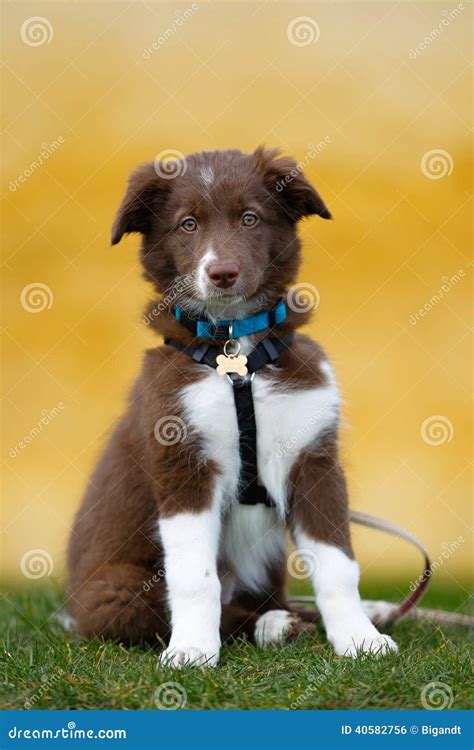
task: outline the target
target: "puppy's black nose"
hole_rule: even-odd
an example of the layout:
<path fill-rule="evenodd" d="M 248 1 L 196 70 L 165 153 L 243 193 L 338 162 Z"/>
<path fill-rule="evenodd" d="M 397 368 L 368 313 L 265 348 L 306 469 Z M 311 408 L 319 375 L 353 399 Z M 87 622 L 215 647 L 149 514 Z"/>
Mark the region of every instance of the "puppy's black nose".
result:
<path fill-rule="evenodd" d="M 233 286 L 238 278 L 240 273 L 240 269 L 237 263 L 228 261 L 230 262 L 212 263 L 207 269 L 207 273 L 209 278 L 216 287 L 225 289 Z"/>

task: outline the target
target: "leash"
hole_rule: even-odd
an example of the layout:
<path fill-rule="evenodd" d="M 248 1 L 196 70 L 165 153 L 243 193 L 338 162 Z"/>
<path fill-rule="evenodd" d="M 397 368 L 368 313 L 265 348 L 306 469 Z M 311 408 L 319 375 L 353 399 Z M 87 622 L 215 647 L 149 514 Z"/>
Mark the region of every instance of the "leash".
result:
<path fill-rule="evenodd" d="M 394 606 L 393 610 L 378 621 L 383 620 L 383 624 L 391 624 L 395 621 L 405 616 L 420 600 L 424 594 L 431 580 L 431 563 L 429 555 L 423 544 L 419 541 L 415 535 L 391 522 L 372 515 L 357 511 L 350 511 L 350 520 L 354 523 L 378 530 L 398 537 L 407 541 L 418 549 L 422 554 L 424 558 L 424 566 L 422 575 L 418 578 L 417 583 L 413 591 L 399 604 Z"/>
<path fill-rule="evenodd" d="M 271 310 L 236 321 L 212 321 L 193 319 L 177 306 L 172 309 L 172 315 L 196 337 L 212 339 L 196 345 L 186 345 L 174 338 L 165 338 L 165 344 L 188 356 L 197 364 L 203 364 L 214 369 L 221 375 L 226 375 L 232 385 L 239 432 L 239 449 L 241 468 L 239 480 L 239 503 L 246 505 L 263 504 L 270 508 L 276 505 L 264 486 L 258 483 L 257 432 L 252 386 L 254 374 L 261 369 L 278 361 L 280 354 L 290 346 L 293 340 L 293 333 L 283 337 L 264 336 L 256 345 L 247 357 L 240 354 L 241 346 L 237 338 L 267 329 L 286 321 L 286 304 L 280 299 Z M 390 624 L 406 615 L 420 600 L 429 584 L 431 575 L 431 562 L 426 549 L 418 539 L 408 531 L 386 520 L 360 512 L 352 511 L 349 518 L 352 522 L 392 534 L 405 540 L 418 548 L 424 556 L 424 569 L 413 591 L 400 604 L 391 606 L 378 621 Z M 211 341 L 220 338 L 226 340 L 222 348 Z M 302 601 L 304 597 L 292 599 Z"/>
<path fill-rule="evenodd" d="M 369 609 L 373 607 L 376 614 L 370 618 L 374 625 L 392 626 L 395 621 L 408 616 L 416 619 L 447 624 L 473 625 L 474 618 L 466 615 L 459 615 L 455 613 L 448 613 L 430 609 L 420 609 L 415 607 L 425 593 L 430 582 L 432 569 L 429 554 L 424 546 L 415 535 L 391 522 L 373 515 L 357 511 L 350 511 L 349 520 L 354 523 L 390 534 L 405 540 L 417 548 L 422 554 L 424 558 L 424 568 L 412 592 L 398 604 L 383 602 L 383 611 L 377 612 L 377 603 L 365 600 L 361 602 Z M 291 604 L 301 604 L 314 603 L 314 596 L 299 595 L 288 598 Z"/>

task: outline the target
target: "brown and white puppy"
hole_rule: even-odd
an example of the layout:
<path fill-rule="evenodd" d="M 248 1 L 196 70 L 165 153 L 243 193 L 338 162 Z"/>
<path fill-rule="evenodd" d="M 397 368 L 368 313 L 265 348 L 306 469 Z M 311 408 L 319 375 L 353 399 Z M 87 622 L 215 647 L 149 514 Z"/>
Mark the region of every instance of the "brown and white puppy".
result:
<path fill-rule="evenodd" d="M 290 347 L 281 354 L 278 364 L 256 372 L 252 384 L 256 420 L 259 479 L 274 500 L 275 508 L 238 504 L 240 463 L 238 428 L 231 383 L 211 368 L 194 363 L 187 355 L 164 345 L 147 351 L 127 409 L 98 464 L 74 524 L 69 547 L 70 602 L 79 632 L 88 637 L 101 635 L 126 641 L 167 639 L 171 622 L 171 636 L 161 660 L 177 667 L 187 663 L 216 665 L 222 638 L 245 634 L 261 646 L 291 638 L 299 627 L 285 600 L 286 532 L 288 528 L 307 566 L 328 638 L 338 655 L 397 650 L 394 641 L 378 632 L 365 613 L 358 592 L 359 571 L 350 543 L 346 485 L 337 450 L 339 395 L 332 369 L 321 347 L 297 332 Z M 272 307 L 295 280 L 300 260 L 297 221 L 309 215 L 331 218 L 325 203 L 292 161 L 259 147 L 252 155 L 233 150 L 193 154 L 180 163 L 172 180 L 165 165 L 145 164 L 133 173 L 112 230 L 113 245 L 129 232 L 142 233 L 141 258 L 145 272 L 163 301 L 172 299 L 193 316 L 211 319 L 238 319 Z M 191 344 L 191 334 L 160 306 L 148 315 L 159 334 Z M 307 322 L 307 315 L 289 309 L 287 321 L 272 332 L 273 336 L 286 335 Z M 255 334 L 239 342 L 247 354 L 263 334 Z"/>

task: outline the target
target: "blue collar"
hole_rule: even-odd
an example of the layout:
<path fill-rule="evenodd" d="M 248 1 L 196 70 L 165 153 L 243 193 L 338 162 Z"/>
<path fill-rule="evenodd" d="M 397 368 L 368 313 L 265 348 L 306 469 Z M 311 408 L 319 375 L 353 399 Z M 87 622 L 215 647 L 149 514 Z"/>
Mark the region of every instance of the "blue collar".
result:
<path fill-rule="evenodd" d="M 226 339 L 230 338 L 229 331 L 230 324 L 232 327 L 232 334 L 231 338 L 236 339 L 240 337 L 256 333 L 282 323 L 287 319 L 287 311 L 285 303 L 281 298 L 276 305 L 269 311 L 263 311 L 242 319 L 230 320 L 221 320 L 214 322 L 192 318 L 183 311 L 180 307 L 176 306 L 172 309 L 172 313 L 176 320 L 185 326 L 196 337 L 213 339 L 218 338 Z"/>

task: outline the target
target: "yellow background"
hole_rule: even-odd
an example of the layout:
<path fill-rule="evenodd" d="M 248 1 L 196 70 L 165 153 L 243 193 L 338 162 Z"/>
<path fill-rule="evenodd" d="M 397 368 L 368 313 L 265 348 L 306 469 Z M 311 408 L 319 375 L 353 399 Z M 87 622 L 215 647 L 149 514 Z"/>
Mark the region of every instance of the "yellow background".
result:
<path fill-rule="evenodd" d="M 139 368 L 142 351 L 155 341 L 140 319 L 148 293 L 137 263 L 138 238 L 132 235 L 116 248 L 109 247 L 110 225 L 131 168 L 165 150 L 191 151 L 232 147 L 248 150 L 263 142 L 309 162 L 305 172 L 322 193 L 336 221 L 310 220 L 301 225 L 305 261 L 298 280 L 317 286 L 321 302 L 309 331 L 330 352 L 344 397 L 343 459 L 348 473 L 353 507 L 385 516 L 411 529 L 425 541 L 435 559 L 460 535 L 465 540 L 443 565 L 440 575 L 463 579 L 470 561 L 470 276 L 470 9 L 468 5 L 417 57 L 409 54 L 437 26 L 448 3 L 197 3 L 198 9 L 146 60 L 143 54 L 190 4 L 149 2 L 93 2 L 5 3 L 4 8 L 4 259 L 4 436 L 3 551 L 4 573 L 20 577 L 20 557 L 31 548 L 46 549 L 54 561 L 54 576 L 61 576 L 69 527 L 89 474 Z M 402 543 L 371 531 L 356 531 L 356 549 L 366 577 L 383 571 L 415 577 L 419 571 L 418 555 Z M 19 31 L 26 18 L 44 15 L 54 28 L 51 41 L 35 48 L 23 42 Z M 38 282 L 49 285 L 54 297 L 52 308 L 31 314 L 19 303 L 23 287 Z M 319 24 L 319 40 L 305 46 L 290 44 L 286 27 L 296 16 L 310 16 Z M 454 162 L 452 173 L 438 180 L 424 176 L 419 162 L 432 149 L 446 150 Z M 420 429 L 426 418 L 440 415 L 452 425 L 452 440 L 433 447 L 422 440 Z M 461 271 L 466 275 L 414 326 L 409 319 L 438 292 L 444 277 Z M 12 450 L 59 401 L 65 407 L 37 438 L 13 457 Z M 65 143 L 14 191 L 10 186 L 59 135 Z M 310 146 L 326 139 L 326 145 L 315 158 L 308 157 Z"/>

